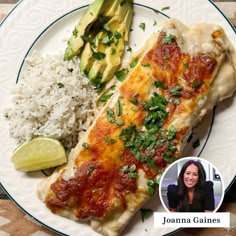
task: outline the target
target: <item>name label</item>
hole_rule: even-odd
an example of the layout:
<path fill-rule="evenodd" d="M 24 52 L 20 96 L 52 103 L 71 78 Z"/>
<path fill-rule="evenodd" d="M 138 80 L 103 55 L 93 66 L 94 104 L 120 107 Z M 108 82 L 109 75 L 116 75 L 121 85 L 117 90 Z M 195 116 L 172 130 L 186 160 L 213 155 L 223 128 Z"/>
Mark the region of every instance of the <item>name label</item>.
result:
<path fill-rule="evenodd" d="M 186 227 L 184 228 L 191 227 L 205 227 L 209 228 L 210 227 L 214 228 L 223 227 L 230 227 L 230 213 L 225 212 L 213 213 L 161 213 L 155 212 L 154 215 L 154 226 L 157 227 Z"/>

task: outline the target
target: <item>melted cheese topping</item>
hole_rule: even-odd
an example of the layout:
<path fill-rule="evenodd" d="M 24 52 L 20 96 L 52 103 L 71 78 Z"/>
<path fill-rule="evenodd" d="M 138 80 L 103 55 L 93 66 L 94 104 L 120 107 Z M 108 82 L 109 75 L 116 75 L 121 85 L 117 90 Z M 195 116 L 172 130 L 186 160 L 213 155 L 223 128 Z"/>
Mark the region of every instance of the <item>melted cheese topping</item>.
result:
<path fill-rule="evenodd" d="M 211 87 L 221 87 L 218 82 L 222 77 L 215 77 L 219 70 L 221 64 L 226 52 L 229 48 L 223 30 L 216 26 L 212 28 L 208 25 L 197 25 L 191 30 L 176 20 L 170 20 L 148 47 L 137 65 L 130 74 L 127 80 L 123 82 L 114 95 L 97 118 L 85 137 L 77 146 L 71 155 L 69 164 L 58 172 L 54 173 L 50 180 L 42 185 L 44 189 L 39 191 L 48 208 L 53 212 L 73 219 L 90 220 L 92 227 L 105 234 L 114 235 L 120 232 L 127 222 L 135 212 L 150 196 L 150 182 L 171 162 L 179 158 L 187 135 L 192 126 L 219 100 L 231 94 L 235 90 L 235 70 L 228 57 L 227 69 L 234 73 L 229 75 L 232 86 L 227 88 L 223 93 L 221 89 L 214 96 Z M 82 147 L 83 142 L 87 144 L 87 148 Z"/>

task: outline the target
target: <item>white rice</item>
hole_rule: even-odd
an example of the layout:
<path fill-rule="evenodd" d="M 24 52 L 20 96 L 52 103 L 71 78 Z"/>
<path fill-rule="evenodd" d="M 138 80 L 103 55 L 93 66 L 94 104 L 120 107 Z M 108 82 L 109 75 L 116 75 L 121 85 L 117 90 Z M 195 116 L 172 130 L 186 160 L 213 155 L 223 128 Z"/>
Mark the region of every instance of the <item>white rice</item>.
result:
<path fill-rule="evenodd" d="M 96 108 L 96 102 L 97 94 L 87 78 L 82 75 L 79 70 L 78 61 L 74 60 L 68 61 L 63 61 L 63 55 L 55 55 L 42 57 L 38 52 L 34 52 L 32 56 L 27 59 L 27 67 L 19 81 L 11 91 L 12 99 L 12 105 L 6 109 L 5 115 L 9 121 L 11 136 L 17 140 L 19 144 L 28 140 L 36 136 L 49 136 L 61 140 L 65 147 L 69 149 L 75 146 L 83 133 L 88 129 L 97 113 Z"/>

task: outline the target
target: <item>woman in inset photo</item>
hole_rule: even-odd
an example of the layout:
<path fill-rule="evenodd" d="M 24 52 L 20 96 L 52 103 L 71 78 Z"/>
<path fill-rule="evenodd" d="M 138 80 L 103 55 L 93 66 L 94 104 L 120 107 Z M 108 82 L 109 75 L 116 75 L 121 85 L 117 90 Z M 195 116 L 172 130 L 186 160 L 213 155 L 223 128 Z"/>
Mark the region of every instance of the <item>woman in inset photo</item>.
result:
<path fill-rule="evenodd" d="M 213 181 L 206 181 L 206 173 L 203 166 L 200 161 L 196 160 L 188 160 L 183 166 L 179 174 L 177 181 L 177 185 L 172 184 L 168 185 L 167 190 L 167 198 L 169 207 L 169 211 L 174 212 L 212 212 L 215 208 L 215 202 L 213 185 Z"/>

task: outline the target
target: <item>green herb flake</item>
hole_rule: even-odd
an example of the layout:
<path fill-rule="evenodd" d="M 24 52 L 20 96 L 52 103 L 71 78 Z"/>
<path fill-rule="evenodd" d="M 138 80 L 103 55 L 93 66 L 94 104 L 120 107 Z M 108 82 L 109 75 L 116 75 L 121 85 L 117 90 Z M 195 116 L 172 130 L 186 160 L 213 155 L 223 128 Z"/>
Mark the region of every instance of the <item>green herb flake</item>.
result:
<path fill-rule="evenodd" d="M 162 11 L 169 10 L 171 8 L 168 6 L 164 6 L 166 7 L 162 7 L 161 10 Z"/>
<path fill-rule="evenodd" d="M 124 120 L 116 120 L 116 124 L 119 126 L 123 126 L 125 124 Z"/>
<path fill-rule="evenodd" d="M 139 24 L 139 28 L 140 28 L 144 31 L 145 31 L 145 27 L 146 27 L 145 23 L 141 23 Z"/>
<path fill-rule="evenodd" d="M 117 85 L 113 85 L 109 88 L 112 90 L 115 90 L 116 86 Z"/>
<path fill-rule="evenodd" d="M 148 195 L 153 196 L 155 192 L 157 187 L 158 187 L 158 184 L 156 180 L 148 180 L 147 183 L 147 190 L 146 191 Z"/>
<path fill-rule="evenodd" d="M 103 27 L 106 31 L 111 31 L 108 25 L 109 24 L 104 24 Z"/>
<path fill-rule="evenodd" d="M 116 116 L 118 116 L 118 117 L 122 115 L 123 111 L 122 105 L 121 104 L 119 100 L 118 101 L 116 105 Z"/>
<path fill-rule="evenodd" d="M 124 68 L 125 69 L 122 69 L 116 72 L 115 75 L 117 79 L 121 82 L 123 82 L 125 80 L 126 76 L 128 73 L 128 69 Z"/>
<path fill-rule="evenodd" d="M 171 140 L 175 137 L 176 133 L 176 130 L 174 126 L 171 126 L 168 131 L 167 135 L 167 139 L 170 140 Z"/>
<path fill-rule="evenodd" d="M 59 82 L 58 84 L 57 82 L 58 87 L 60 88 L 64 88 L 64 84 Z"/>
<path fill-rule="evenodd" d="M 168 100 L 168 102 L 174 104 L 175 105 L 179 105 L 180 103 L 180 99 L 176 98 L 174 98 L 170 97 Z"/>
<path fill-rule="evenodd" d="M 103 60 L 105 58 L 106 54 L 102 52 L 97 52 L 93 51 L 92 55 L 94 59 L 99 60 Z"/>
<path fill-rule="evenodd" d="M 128 176 L 131 178 L 138 178 L 138 174 L 133 172 L 129 173 L 128 172 Z"/>
<path fill-rule="evenodd" d="M 193 137 L 193 134 L 191 133 L 188 138 L 187 141 L 188 144 L 192 139 Z"/>
<path fill-rule="evenodd" d="M 145 63 L 147 64 L 142 64 L 143 67 L 151 67 L 151 64 L 149 63 Z"/>
<path fill-rule="evenodd" d="M 137 64 L 139 59 L 138 58 L 136 59 L 130 63 L 130 68 L 134 68 Z"/>
<path fill-rule="evenodd" d="M 136 169 L 136 165 L 134 163 L 133 165 L 129 167 L 128 171 L 130 172 L 134 172 Z"/>
<path fill-rule="evenodd" d="M 198 139 L 194 141 L 192 145 L 192 146 L 194 149 L 200 146 L 200 140 Z"/>
<path fill-rule="evenodd" d="M 177 96 L 175 95 L 180 95 L 180 94 L 183 89 L 183 87 L 181 86 L 176 86 L 170 90 L 170 92 L 171 94 Z"/>
<path fill-rule="evenodd" d="M 159 81 L 155 81 L 154 84 L 155 87 L 158 88 L 160 87 L 164 89 L 168 89 L 168 86 L 163 83 L 164 82 L 157 80 Z"/>
<path fill-rule="evenodd" d="M 168 55 L 166 55 L 162 57 L 164 58 L 162 59 L 166 60 L 170 59 L 170 56 Z"/>
<path fill-rule="evenodd" d="M 90 174 L 92 172 L 96 169 L 96 166 L 90 166 L 87 171 L 87 174 Z"/>
<path fill-rule="evenodd" d="M 183 62 L 184 67 L 187 69 L 189 68 L 189 64 L 187 62 Z"/>
<path fill-rule="evenodd" d="M 151 214 L 152 216 L 154 211 L 152 209 L 142 208 L 140 209 L 142 222 L 144 222 L 144 220 L 151 216 Z"/>
<path fill-rule="evenodd" d="M 120 33 L 117 31 L 114 32 L 114 36 L 116 39 L 120 39 L 122 37 L 121 33 Z"/>
<path fill-rule="evenodd" d="M 113 93 L 105 95 L 104 95 L 99 98 L 100 101 L 105 103 L 110 99 L 113 94 Z"/>
<path fill-rule="evenodd" d="M 74 37 L 77 37 L 78 33 L 77 28 L 75 27 L 72 33 Z"/>
<path fill-rule="evenodd" d="M 67 68 L 68 72 L 72 72 L 71 73 L 73 72 L 73 68 Z"/>
<path fill-rule="evenodd" d="M 132 104 L 137 105 L 138 103 L 138 99 L 135 97 L 139 94 L 135 93 L 129 100 Z"/>
<path fill-rule="evenodd" d="M 80 36 L 83 41 L 88 42 L 92 44 L 96 43 L 95 42 L 95 39 L 89 37 L 85 35 L 82 35 Z"/>
<path fill-rule="evenodd" d="M 121 168 L 121 170 L 122 172 L 127 173 L 129 168 L 129 166 L 127 165 Z"/>
<path fill-rule="evenodd" d="M 109 144 L 113 144 L 117 141 L 114 139 L 110 138 L 107 136 L 104 137 L 106 143 Z"/>
<path fill-rule="evenodd" d="M 83 143 L 82 146 L 86 149 L 88 149 L 89 145 L 88 147 L 88 143 Z"/>
<path fill-rule="evenodd" d="M 138 103 L 138 99 L 134 97 L 130 98 L 129 100 L 132 104 L 137 105 Z"/>
<path fill-rule="evenodd" d="M 162 44 L 169 44 L 173 43 L 176 39 L 176 36 L 175 36 L 171 34 L 169 34 L 169 35 L 164 37 L 162 40 Z"/>
<path fill-rule="evenodd" d="M 107 120 L 111 123 L 115 123 L 115 116 L 114 112 L 110 107 L 107 111 Z"/>
<path fill-rule="evenodd" d="M 198 82 L 194 80 L 192 83 L 192 87 L 195 88 L 197 88 L 204 84 L 204 81 L 202 81 Z"/>
<path fill-rule="evenodd" d="M 110 45 L 111 41 L 112 42 L 108 35 L 106 35 L 101 41 L 101 43 L 105 44 Z"/>
<path fill-rule="evenodd" d="M 132 52 L 132 48 L 130 46 L 127 48 L 127 52 Z"/>
<path fill-rule="evenodd" d="M 154 20 L 153 26 L 156 26 L 157 24 L 156 20 Z"/>

